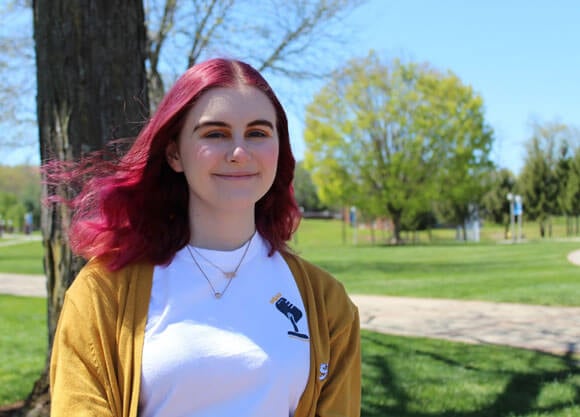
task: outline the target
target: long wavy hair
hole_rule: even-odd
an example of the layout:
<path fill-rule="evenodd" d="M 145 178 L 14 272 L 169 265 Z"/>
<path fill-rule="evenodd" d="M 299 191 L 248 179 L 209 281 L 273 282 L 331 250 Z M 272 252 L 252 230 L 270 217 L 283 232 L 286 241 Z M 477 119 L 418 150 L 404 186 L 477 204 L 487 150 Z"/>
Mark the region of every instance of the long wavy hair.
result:
<path fill-rule="evenodd" d="M 184 174 L 175 172 L 166 162 L 166 147 L 181 131 L 188 112 L 204 92 L 214 88 L 233 88 L 243 85 L 258 88 L 267 96 L 275 108 L 279 145 L 277 171 L 272 187 L 255 205 L 256 230 L 270 243 L 270 256 L 276 251 L 290 251 L 287 243 L 298 226 L 300 213 L 294 197 L 292 183 L 294 174 L 295 160 L 291 150 L 287 118 L 283 107 L 267 82 L 259 72 L 244 62 L 226 59 L 213 59 L 193 66 L 183 74 L 165 96 L 155 112 L 124 156 L 113 162 L 102 158 L 79 163 L 74 170 L 69 172 L 68 178 L 87 178 L 77 196 L 69 201 L 73 214 L 68 233 L 72 252 L 87 259 L 102 256 L 111 270 L 117 270 L 131 263 L 144 261 L 159 265 L 169 263 L 176 252 L 190 242 L 191 234 L 188 213 L 189 190 Z"/>

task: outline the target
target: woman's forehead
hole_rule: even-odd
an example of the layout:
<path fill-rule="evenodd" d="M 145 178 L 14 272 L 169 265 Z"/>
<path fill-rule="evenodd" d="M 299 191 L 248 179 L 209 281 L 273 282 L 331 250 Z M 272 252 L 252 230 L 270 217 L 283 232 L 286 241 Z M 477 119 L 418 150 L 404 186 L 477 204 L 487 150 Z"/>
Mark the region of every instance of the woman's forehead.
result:
<path fill-rule="evenodd" d="M 203 123 L 209 121 L 225 121 L 229 120 L 234 121 L 251 121 L 259 119 L 269 120 L 273 123 L 276 118 L 276 111 L 268 96 L 260 90 L 254 87 L 246 86 L 233 88 L 218 88 L 212 89 L 204 93 L 194 105 L 190 111 L 190 117 L 198 123 Z"/>

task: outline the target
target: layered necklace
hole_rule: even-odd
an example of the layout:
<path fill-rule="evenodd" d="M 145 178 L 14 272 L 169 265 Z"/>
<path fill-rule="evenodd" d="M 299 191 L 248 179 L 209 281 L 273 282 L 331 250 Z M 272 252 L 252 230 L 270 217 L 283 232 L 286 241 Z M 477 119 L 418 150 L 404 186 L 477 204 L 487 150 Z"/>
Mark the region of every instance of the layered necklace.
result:
<path fill-rule="evenodd" d="M 245 245 L 245 248 L 241 257 L 234 270 L 230 271 L 226 271 L 201 254 L 195 247 L 190 247 L 190 245 L 186 245 L 186 246 L 191 257 L 197 267 L 208 283 L 212 291 L 215 298 L 220 299 L 225 293 L 229 287 L 233 279 L 236 275 L 248 251 L 252 238 L 250 238 Z M 227 279 L 227 283 L 222 291 L 217 291 L 208 276 L 199 263 L 193 254 L 192 249 L 198 255 L 202 258 L 208 263 L 223 274 L 223 276 Z"/>

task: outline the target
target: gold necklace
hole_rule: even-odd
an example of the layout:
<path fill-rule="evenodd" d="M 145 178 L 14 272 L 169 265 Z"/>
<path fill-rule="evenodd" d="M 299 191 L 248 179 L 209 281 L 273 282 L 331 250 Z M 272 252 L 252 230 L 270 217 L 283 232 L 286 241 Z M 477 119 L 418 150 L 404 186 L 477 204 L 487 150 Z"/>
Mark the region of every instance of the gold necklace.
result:
<path fill-rule="evenodd" d="M 226 275 L 226 278 L 229 278 L 225 287 L 222 292 L 216 291 L 216 290 L 211 281 L 194 256 L 190 248 L 190 245 L 186 245 L 189 253 L 192 259 L 208 283 L 212 291 L 215 298 L 220 299 L 225 293 L 229 287 L 232 281 L 232 278 L 236 275 L 238 270 L 242 263 L 248 251 L 249 246 L 252 239 L 250 238 L 247 243 L 246 247 L 240 260 L 238 264 L 233 272 L 233 275 L 227 276 L 225 272 L 204 257 L 200 254 L 203 258 Z"/>
<path fill-rule="evenodd" d="M 225 271 L 219 266 L 206 257 L 201 253 L 194 247 L 192 247 L 193 251 L 202 258 L 208 263 L 218 270 L 223 274 L 225 278 L 230 279 L 235 277 L 245 257 L 252 239 L 253 235 L 248 241 L 242 256 L 239 261 L 237 265 L 233 271 Z M 191 255 L 191 250 L 190 253 Z"/>

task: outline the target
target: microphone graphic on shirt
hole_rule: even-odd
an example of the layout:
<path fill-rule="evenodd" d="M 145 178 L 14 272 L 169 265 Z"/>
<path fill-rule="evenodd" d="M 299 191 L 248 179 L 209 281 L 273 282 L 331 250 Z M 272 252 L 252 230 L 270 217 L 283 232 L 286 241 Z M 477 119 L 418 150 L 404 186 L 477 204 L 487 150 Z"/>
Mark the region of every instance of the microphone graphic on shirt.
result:
<path fill-rule="evenodd" d="M 289 319 L 295 331 L 288 331 L 288 334 L 294 336 L 304 339 L 309 339 L 308 335 L 299 332 L 299 329 L 296 323 L 302 318 L 303 314 L 300 309 L 295 306 L 284 297 L 279 297 L 275 303 L 276 308 Z"/>

